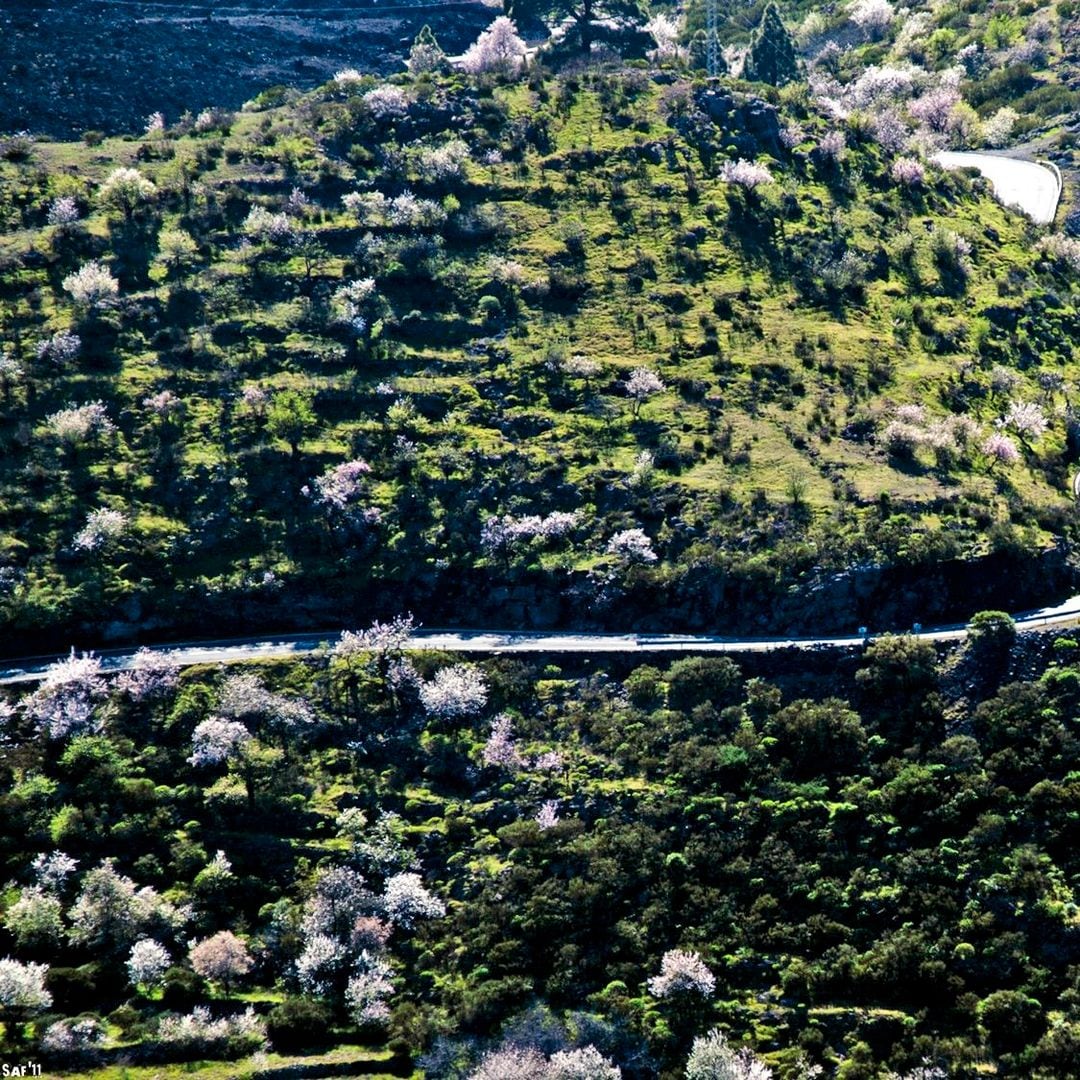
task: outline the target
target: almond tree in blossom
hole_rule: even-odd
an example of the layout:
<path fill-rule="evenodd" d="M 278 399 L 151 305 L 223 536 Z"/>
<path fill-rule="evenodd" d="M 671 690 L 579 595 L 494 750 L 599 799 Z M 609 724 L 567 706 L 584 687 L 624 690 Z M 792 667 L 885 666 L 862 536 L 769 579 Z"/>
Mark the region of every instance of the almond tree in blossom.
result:
<path fill-rule="evenodd" d="M 106 692 L 106 683 L 102 673 L 100 659 L 92 654 L 77 654 L 73 648 L 69 657 L 50 666 L 37 690 L 24 700 L 24 706 L 27 716 L 34 721 L 49 739 L 58 740 L 81 734 L 97 734 L 104 728 L 104 719 L 98 707 Z"/>

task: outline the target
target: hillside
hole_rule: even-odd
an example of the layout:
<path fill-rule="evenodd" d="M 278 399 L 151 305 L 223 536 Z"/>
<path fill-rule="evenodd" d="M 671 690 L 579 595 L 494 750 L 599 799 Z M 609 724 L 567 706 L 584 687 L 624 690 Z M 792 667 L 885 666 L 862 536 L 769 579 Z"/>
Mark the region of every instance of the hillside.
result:
<path fill-rule="evenodd" d="M 0 766 L 0 858 L 7 885 L 0 903 L 0 1019 L 9 1057 L 30 1048 L 47 1070 L 120 1080 L 189 1075 L 202 1060 L 208 1077 L 388 1075 L 444 1080 L 813 1080 L 969 1080 L 989 1076 L 1055 1080 L 1078 1075 L 1076 781 L 1077 642 L 1069 637 L 1015 639 L 1007 621 L 987 613 L 969 642 L 945 655 L 905 636 L 826 656 L 605 660 L 602 666 L 502 659 L 475 664 L 397 651 L 406 623 L 370 628 L 307 662 L 178 672 L 159 656 L 108 683 L 90 658 L 73 657 L 4 709 Z"/>
<path fill-rule="evenodd" d="M 0 693 L 0 1069 L 131 1080 L 361 1076 L 439 1080 L 1063 1080 L 1080 1077 L 1079 644 L 1071 630 L 1039 633 L 1003 614 L 1078 592 L 1080 245 L 1073 158 L 1078 106 L 1074 5 L 983 1 L 722 6 L 708 36 L 700 8 L 643 10 L 635 0 L 507 0 L 505 16 L 467 4 L 403 11 L 289 0 L 266 4 L 6 4 L 0 18 L 0 109 L 35 131 L 0 136 L 0 657 L 124 643 L 133 655 L 122 673 L 79 651 Z M 725 655 L 595 652 L 490 657 L 415 649 L 416 624 L 450 628 L 848 634 L 847 644 Z M 1048 228 L 1002 206 L 977 172 L 934 165 L 943 148 L 1051 158 L 1065 173 L 1064 203 Z M 135 645 L 290 629 L 326 634 L 302 659 L 193 666 Z M 905 630 L 977 615 L 934 645 Z"/>
<path fill-rule="evenodd" d="M 2 403 L 3 620 L 27 642 L 76 629 L 82 641 L 207 626 L 324 625 L 409 604 L 427 620 L 791 629 L 926 623 L 986 606 L 1024 607 L 1068 586 L 1065 565 L 1033 557 L 1072 533 L 1071 465 L 1079 447 L 1071 406 L 1076 299 L 1071 240 L 1047 245 L 1022 217 L 997 205 L 980 182 L 886 148 L 870 122 L 838 124 L 796 85 L 765 101 L 747 87 L 620 68 L 519 81 L 430 73 L 382 85 L 350 72 L 305 96 L 275 91 L 235 114 L 210 109 L 182 126 L 94 145 L 9 140 L 5 152 L 0 324 L 8 357 Z M 990 554 L 1005 575 L 955 561 Z"/>

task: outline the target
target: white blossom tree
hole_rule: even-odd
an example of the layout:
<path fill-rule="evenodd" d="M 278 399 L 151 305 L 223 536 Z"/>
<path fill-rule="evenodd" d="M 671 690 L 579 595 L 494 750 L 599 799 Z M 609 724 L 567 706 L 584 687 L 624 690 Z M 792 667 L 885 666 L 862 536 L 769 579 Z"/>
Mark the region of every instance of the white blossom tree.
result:
<path fill-rule="evenodd" d="M 72 196 L 58 196 L 50 204 L 46 219 L 48 225 L 58 227 L 62 230 L 69 228 L 81 219 L 81 214 L 77 200 Z"/>
<path fill-rule="evenodd" d="M 39 362 L 48 362 L 59 368 L 67 367 L 77 359 L 81 351 L 82 343 L 81 338 L 77 335 L 68 331 L 60 331 L 39 342 L 35 348 L 35 356 Z"/>
<path fill-rule="evenodd" d="M 1014 441 L 1009 437 L 999 432 L 995 432 L 988 436 L 981 448 L 984 455 L 994 464 L 1012 465 L 1020 459 L 1020 453 Z"/>
<path fill-rule="evenodd" d="M 542 805 L 534 819 L 537 825 L 541 831 L 546 831 L 554 827 L 559 823 L 558 804 L 557 800 L 547 800 Z"/>
<path fill-rule="evenodd" d="M 374 278 L 368 277 L 344 283 L 336 288 L 331 297 L 333 309 L 339 322 L 350 326 L 357 337 L 363 337 L 383 306 Z"/>
<path fill-rule="evenodd" d="M 894 7 L 888 0 L 855 0 L 849 11 L 849 16 L 852 22 L 872 40 L 876 40 L 882 36 L 891 24 L 896 14 Z"/>
<path fill-rule="evenodd" d="M 367 479 L 371 472 L 370 464 L 360 459 L 355 459 L 329 468 L 309 486 L 302 487 L 302 494 L 312 498 L 316 505 L 320 507 L 328 521 L 358 531 L 366 527 L 377 525 L 382 518 L 378 508 L 362 505 L 368 490 Z"/>
<path fill-rule="evenodd" d="M 544 515 L 493 515 L 485 520 L 481 528 L 480 545 L 487 555 L 500 555 L 506 558 L 517 548 L 535 541 L 541 543 L 558 541 L 566 537 L 579 523 L 580 515 L 575 511 L 554 511 Z"/>
<path fill-rule="evenodd" d="M 98 191 L 98 200 L 104 206 L 121 211 L 126 219 L 130 221 L 137 209 L 142 205 L 154 199 L 157 194 L 157 187 L 136 169 L 128 167 L 121 167 L 114 170 L 102 184 Z"/>
<path fill-rule="evenodd" d="M 414 231 L 439 228 L 446 222 L 447 214 L 441 205 L 433 200 L 418 197 L 409 190 L 389 201 L 387 216 L 387 223 L 394 228 L 405 231 Z"/>
<path fill-rule="evenodd" d="M 910 103 L 909 111 L 912 116 L 923 124 L 932 134 L 942 134 L 947 131 L 953 111 L 961 102 L 960 92 L 953 86 L 938 86 L 928 90 Z"/>
<path fill-rule="evenodd" d="M 49 739 L 58 740 L 81 734 L 95 734 L 102 730 L 104 720 L 96 706 L 106 693 L 106 683 L 101 671 L 101 660 L 92 654 L 77 654 L 73 649 L 68 657 L 49 666 L 38 688 L 24 700 L 24 708 L 27 716 L 36 723 Z"/>
<path fill-rule="evenodd" d="M 382 904 L 387 916 L 392 923 L 405 929 L 411 929 L 419 919 L 442 918 L 446 912 L 445 904 L 427 890 L 418 874 L 409 872 L 394 874 L 387 880 L 382 899 Z"/>
<path fill-rule="evenodd" d="M 695 1038 L 686 1066 L 686 1080 L 772 1080 L 772 1071 L 748 1049 L 734 1050 L 720 1030 L 714 1028 L 708 1034 Z"/>
<path fill-rule="evenodd" d="M 647 489 L 651 485 L 655 472 L 655 456 L 650 450 L 641 450 L 636 457 L 634 466 L 627 478 L 627 482 L 630 487 Z"/>
<path fill-rule="evenodd" d="M 122 512 L 111 508 L 100 508 L 89 513 L 82 527 L 72 540 L 72 546 L 75 551 L 86 554 L 107 550 L 126 535 L 129 525 L 128 517 Z"/>
<path fill-rule="evenodd" d="M 180 668 L 177 662 L 166 652 L 143 647 L 138 650 L 132 659 L 130 668 L 119 675 L 116 681 L 116 688 L 136 702 L 142 702 L 164 699 L 174 691 L 179 684 Z"/>
<path fill-rule="evenodd" d="M 411 613 L 397 616 L 387 622 L 374 621 L 367 629 L 359 631 L 344 631 L 332 651 L 332 656 L 337 659 L 344 659 L 372 654 L 383 659 L 400 654 L 413 632 L 419 628 Z"/>
<path fill-rule="evenodd" d="M 389 1007 L 386 1000 L 396 992 L 391 980 L 392 970 L 387 961 L 363 951 L 357 963 L 357 973 L 349 979 L 345 994 L 345 998 L 354 1022 L 361 1024 L 381 1024 L 389 1020 Z"/>
<path fill-rule="evenodd" d="M 71 926 L 69 937 L 74 944 L 105 952 L 127 952 L 139 938 L 157 932 L 172 933 L 182 926 L 189 913 L 165 900 L 151 887 L 138 887 L 134 881 L 116 871 L 111 860 L 107 859 L 85 874 L 78 897 L 69 912 Z"/>
<path fill-rule="evenodd" d="M 1042 436 L 1048 429 L 1049 423 L 1041 406 L 1034 402 L 1011 401 L 1004 417 L 1004 425 L 1015 431 L 1024 442 L 1033 441 Z"/>
<path fill-rule="evenodd" d="M 422 683 L 419 691 L 421 703 L 428 714 L 439 719 L 451 719 L 474 715 L 483 709 L 487 701 L 487 683 L 481 671 L 471 665 L 459 664 L 438 670 L 432 680 Z"/>
<path fill-rule="evenodd" d="M 521 1047 L 512 1045 L 488 1052 L 469 1076 L 467 1080 L 547 1080 L 548 1070 L 548 1061 L 533 1047 Z"/>
<path fill-rule="evenodd" d="M 227 677 L 222 685 L 218 706 L 218 710 L 222 717 L 273 731 L 283 735 L 295 734 L 314 723 L 315 715 L 309 703 L 302 698 L 273 692 L 264 687 L 256 675 L 249 673 L 239 673 Z"/>
<path fill-rule="evenodd" d="M 347 967 L 349 950 L 346 944 L 327 934 L 313 933 L 305 938 L 303 949 L 295 963 L 296 976 L 304 992 L 321 997 L 330 996 L 336 983 Z"/>
<path fill-rule="evenodd" d="M 192 753 L 186 760 L 195 767 L 212 766 L 227 762 L 239 760 L 246 745 L 252 741 L 253 737 L 248 729 L 242 723 L 217 717 L 212 717 L 199 723 L 194 730 L 192 737 Z"/>
<path fill-rule="evenodd" d="M 296 239 L 294 224 L 286 213 L 273 213 L 261 206 L 255 206 L 249 212 L 243 224 L 243 232 L 256 241 L 283 247 L 293 244 Z"/>
<path fill-rule="evenodd" d="M 366 629 L 357 631 L 344 631 L 330 651 L 331 668 L 344 692 L 348 712 L 356 719 L 361 715 L 360 687 L 361 675 L 374 676 L 395 704 L 404 685 L 418 680 L 402 654 L 411 636 L 419 626 L 410 613 L 396 616 L 387 622 L 376 620 Z"/>
<path fill-rule="evenodd" d="M 816 151 L 820 158 L 835 165 L 843 161 L 847 151 L 847 142 L 845 134 L 841 131 L 835 129 L 828 132 L 822 137 L 817 146 Z"/>
<path fill-rule="evenodd" d="M 948 1080 L 948 1070 L 934 1064 L 925 1058 L 920 1064 L 902 1074 L 891 1072 L 887 1074 L 885 1080 Z"/>
<path fill-rule="evenodd" d="M 350 866 L 321 869 L 317 877 L 314 892 L 304 906 L 303 932 L 308 935 L 323 934 L 339 941 L 346 941 L 358 917 L 371 911 L 375 905 L 375 898 L 367 888 L 364 876 Z"/>
<path fill-rule="evenodd" d="M 76 304 L 91 309 L 97 308 L 119 295 L 119 283 L 108 268 L 102 262 L 95 260 L 85 264 L 77 270 L 63 279 L 62 286 Z"/>
<path fill-rule="evenodd" d="M 375 226 L 384 224 L 389 212 L 389 200 L 382 192 L 372 191 L 370 192 L 352 192 L 343 196 L 342 202 L 346 209 L 357 218 L 358 223 L 363 226 Z"/>
<path fill-rule="evenodd" d="M 162 420 L 175 418 L 183 414 L 185 406 L 182 399 L 171 390 L 165 389 L 149 395 L 142 399 L 142 405 L 154 416 Z"/>
<path fill-rule="evenodd" d="M 738 186 L 751 191 L 758 187 L 772 183 L 774 178 L 769 169 L 763 165 L 742 159 L 732 162 L 725 162 L 720 169 L 719 177 L 722 182 Z"/>
<path fill-rule="evenodd" d="M 136 987 L 150 989 L 159 985 L 171 964 L 169 952 L 162 944 L 152 938 L 145 938 L 136 942 L 132 947 L 126 964 L 129 980 Z"/>
<path fill-rule="evenodd" d="M 549 1060 L 546 1080 L 621 1080 L 622 1070 L 591 1045 L 580 1048 L 556 1052 Z"/>
<path fill-rule="evenodd" d="M 925 180 L 925 167 L 921 161 L 912 157 L 900 157 L 894 160 L 890 169 L 890 175 L 893 181 L 904 187 L 912 188 L 921 187 Z"/>
<path fill-rule="evenodd" d="M 662 958 L 660 974 L 648 978 L 648 990 L 654 997 L 661 998 L 684 994 L 696 994 L 707 998 L 712 996 L 715 991 L 715 977 L 696 952 L 675 949 L 667 951 Z"/>
<path fill-rule="evenodd" d="M 37 885 L 21 889 L 17 898 L 5 912 L 4 925 L 14 938 L 17 948 L 21 950 L 47 947 L 59 941 L 63 934 L 62 906 L 58 897 Z"/>
<path fill-rule="evenodd" d="M 653 59 L 660 62 L 677 59 L 684 55 L 679 43 L 683 28 L 680 19 L 670 14 L 658 13 L 648 20 L 644 28 L 652 36 L 656 47 L 651 54 Z"/>
<path fill-rule="evenodd" d="M 470 157 L 468 145 L 462 139 L 453 139 L 438 147 L 425 149 L 420 152 L 418 166 L 422 178 L 427 182 L 433 184 L 444 184 L 458 183 L 464 180 L 467 174 L 467 167 Z"/>
<path fill-rule="evenodd" d="M 114 433 L 116 429 L 103 402 L 95 401 L 79 406 L 72 405 L 51 414 L 45 420 L 45 430 L 64 447 L 73 452 L 80 446 L 93 443 Z"/>
<path fill-rule="evenodd" d="M 58 894 L 64 890 L 68 878 L 77 868 L 79 862 L 58 849 L 48 854 L 43 853 L 36 856 L 31 865 L 36 883 L 47 892 Z"/>
<path fill-rule="evenodd" d="M 10 403 L 12 390 L 15 385 L 24 379 L 25 371 L 21 363 L 8 351 L 0 350 L 0 392 L 6 405 Z"/>
<path fill-rule="evenodd" d="M 240 1046 L 250 1053 L 264 1046 L 266 1041 L 266 1025 L 250 1006 L 242 1013 L 214 1019 L 208 1007 L 198 1006 L 188 1015 L 167 1014 L 158 1021 L 157 1040 L 167 1046 L 182 1050 L 186 1058 L 215 1056 L 228 1045 L 234 1048 Z"/>
<path fill-rule="evenodd" d="M 462 69 L 471 75 L 489 73 L 512 77 L 521 73 L 525 66 L 527 49 L 525 43 L 517 34 L 517 28 L 513 21 L 501 15 L 484 31 L 462 56 L 461 61 Z"/>
<path fill-rule="evenodd" d="M 45 984 L 49 968 L 46 964 L 24 963 L 9 957 L 0 960 L 0 1018 L 4 1022 L 9 1038 L 16 1034 L 11 1030 L 13 1025 L 21 1025 L 34 1014 L 51 1007 L 52 997 Z"/>
<path fill-rule="evenodd" d="M 639 528 L 634 528 L 620 531 L 610 538 L 606 547 L 607 553 L 615 556 L 627 564 L 645 564 L 656 562 L 658 557 L 653 549 L 651 541 L 647 534 Z"/>
<path fill-rule="evenodd" d="M 411 101 L 410 95 L 400 87 L 388 84 L 372 89 L 363 95 L 363 100 L 375 118 L 381 120 L 393 120 L 403 118 L 408 112 Z"/>
<path fill-rule="evenodd" d="M 626 393 L 632 402 L 633 415 L 637 417 L 644 402 L 650 398 L 664 391 L 665 385 L 658 375 L 649 368 L 636 368 L 630 374 L 625 385 Z"/>
<path fill-rule="evenodd" d="M 503 712 L 492 720 L 490 733 L 482 751 L 482 760 L 484 765 L 516 771 L 523 767 L 524 761 L 516 746 L 513 734 L 512 718 Z"/>
<path fill-rule="evenodd" d="M 69 1068 L 87 1064 L 93 1060 L 96 1053 L 105 1043 L 107 1034 L 103 1024 L 94 1018 L 88 1017 L 76 1020 L 59 1020 L 49 1025 L 41 1039 L 41 1047 L 54 1061 L 58 1061 Z"/>
<path fill-rule="evenodd" d="M 1007 145 L 1020 118 L 1019 114 L 1010 107 L 1006 106 L 999 109 L 984 122 L 982 130 L 984 140 L 987 146 L 997 148 Z"/>

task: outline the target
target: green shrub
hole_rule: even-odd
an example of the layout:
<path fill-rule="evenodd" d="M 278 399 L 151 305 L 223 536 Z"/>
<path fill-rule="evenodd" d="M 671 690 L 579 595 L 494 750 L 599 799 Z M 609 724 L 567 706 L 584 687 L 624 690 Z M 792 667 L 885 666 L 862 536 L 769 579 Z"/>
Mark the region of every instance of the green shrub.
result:
<path fill-rule="evenodd" d="M 304 998 L 288 998 L 270 1012 L 267 1018 L 267 1032 L 274 1049 L 282 1053 L 294 1053 L 322 1045 L 327 1041 L 330 1031 L 330 1015 L 325 1006 L 318 1002 Z"/>

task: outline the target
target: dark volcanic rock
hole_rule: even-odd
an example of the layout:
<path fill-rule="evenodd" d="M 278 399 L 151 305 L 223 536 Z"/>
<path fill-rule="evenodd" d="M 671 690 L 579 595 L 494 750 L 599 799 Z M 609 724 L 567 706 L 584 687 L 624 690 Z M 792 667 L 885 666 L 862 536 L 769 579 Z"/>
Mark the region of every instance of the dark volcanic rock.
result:
<path fill-rule="evenodd" d="M 167 6 L 130 0 L 118 4 L 81 0 L 50 4 L 28 0 L 12 0 L 0 6 L 0 129 L 11 132 L 23 130 L 59 137 L 78 136 L 88 129 L 117 133 L 141 131 L 147 115 L 160 110 L 171 124 L 186 112 L 213 106 L 234 109 L 272 85 L 313 88 L 346 66 L 383 74 L 400 70 L 408 45 L 425 22 L 430 23 L 447 53 L 461 52 L 492 19 L 491 9 L 474 2 L 452 2 L 437 10 L 341 1 L 326 3 L 313 0 L 235 0 L 227 5 L 205 0 L 180 0 Z"/>
<path fill-rule="evenodd" d="M 776 107 L 756 98 L 746 98 L 716 89 L 708 89 L 698 96 L 699 107 L 722 129 L 737 152 L 748 157 L 762 151 L 778 156 L 783 152 L 780 136 L 780 127 Z"/>

